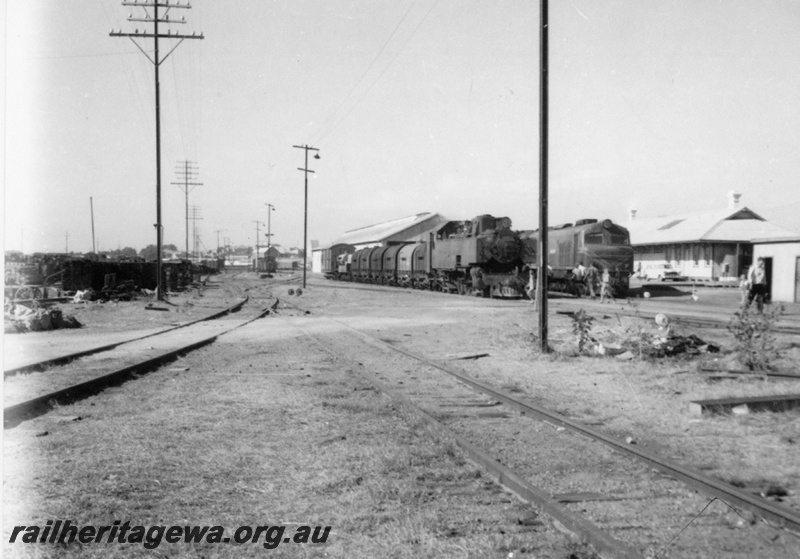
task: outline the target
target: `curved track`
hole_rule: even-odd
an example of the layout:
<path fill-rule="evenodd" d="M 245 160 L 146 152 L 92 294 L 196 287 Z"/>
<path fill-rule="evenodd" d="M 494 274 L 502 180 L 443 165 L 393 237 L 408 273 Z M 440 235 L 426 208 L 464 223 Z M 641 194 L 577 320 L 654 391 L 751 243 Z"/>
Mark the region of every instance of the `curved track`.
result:
<path fill-rule="evenodd" d="M 183 325 L 118 343 L 49 360 L 48 364 L 69 362 L 69 368 L 51 367 L 43 372 L 32 375 L 17 375 L 6 380 L 4 384 L 6 400 L 17 401 L 4 408 L 4 428 L 13 427 L 24 421 L 46 413 L 56 405 L 63 405 L 98 393 L 110 386 L 121 384 L 137 375 L 152 371 L 186 353 L 213 342 L 217 337 L 269 314 L 270 308 L 259 308 L 253 311 L 250 316 L 223 325 L 218 319 L 242 308 L 249 297 L 226 309 Z"/>
<path fill-rule="evenodd" d="M 557 308 L 562 306 L 566 308 L 583 307 L 605 312 L 611 312 L 623 316 L 634 316 L 647 320 L 651 320 L 660 313 L 667 313 L 674 322 L 690 326 L 709 328 L 727 328 L 733 313 L 736 309 L 685 309 L 669 307 L 650 310 L 646 308 L 641 308 L 641 300 L 627 300 L 619 299 L 620 304 L 612 306 L 601 306 L 599 302 L 551 292 L 549 303 L 551 307 Z M 425 290 L 415 290 L 411 288 L 373 284 L 327 280 L 323 282 L 319 280 L 315 280 L 314 286 L 333 289 L 350 289 L 377 292 L 383 292 L 400 289 L 418 292 L 426 292 L 436 296 L 454 295 L 435 291 Z M 774 327 L 774 332 L 782 334 L 800 335 L 800 324 L 793 323 L 788 321 L 779 321 Z M 528 301 L 517 299 L 494 299 L 495 304 L 502 302 L 497 306 L 512 305 L 528 305 Z"/>
<path fill-rule="evenodd" d="M 247 303 L 249 298 L 248 296 L 227 308 L 204 317 L 179 325 L 141 336 L 132 337 L 127 339 L 81 351 L 73 352 L 4 370 L 4 376 L 8 377 L 24 372 L 42 369 L 49 366 L 64 364 L 76 359 L 82 357 L 110 350 L 125 344 L 169 333 L 179 329 L 189 327 L 198 323 L 216 319 L 239 310 Z"/>
<path fill-rule="evenodd" d="M 603 470 L 614 464 L 610 471 L 598 474 L 598 487 L 606 485 L 603 475 L 612 473 L 610 487 L 637 488 L 617 495 L 577 497 L 573 503 L 617 500 L 637 503 L 637 511 L 648 511 L 647 502 L 661 502 L 662 506 L 653 509 L 664 509 L 663 503 L 675 499 L 677 507 L 693 507 L 699 512 L 705 501 L 691 498 L 694 490 L 700 491 L 712 499 L 706 506 L 718 499 L 734 511 L 744 509 L 767 521 L 770 526 L 800 533 L 800 513 L 710 477 L 698 471 L 621 440 L 515 395 L 488 385 L 442 364 L 355 329 L 340 320 L 324 317 L 366 342 L 365 346 L 385 355 L 388 351 L 404 358 L 393 362 L 396 373 L 379 375 L 366 372 L 370 362 L 385 372 L 387 357 L 372 357 L 368 351 L 344 355 L 310 333 L 305 333 L 339 358 L 356 364 L 355 370 L 393 397 L 427 411 L 421 413 L 444 430 L 466 423 L 494 420 L 507 425 L 497 428 L 503 432 L 519 428 L 520 417 L 530 425 L 521 429 L 531 430 L 529 417 L 534 417 L 557 427 L 557 431 L 565 429 L 580 435 L 579 439 L 589 439 L 589 444 L 574 452 L 581 456 L 590 456 L 598 452 L 590 443 L 601 443 L 613 451 L 618 458 L 614 459 L 599 453 L 594 468 Z M 489 453 L 477 448 L 455 433 L 453 436 L 466 452 L 511 490 L 541 505 L 573 530 L 592 541 L 598 551 L 614 549 L 606 529 L 618 536 L 613 520 L 600 529 L 560 507 L 553 496 L 524 482 L 524 476 L 507 467 L 507 460 L 502 464 Z M 440 384 L 426 385 L 433 369 L 485 396 L 479 402 L 462 394 L 454 396 Z M 641 523 L 651 525 L 667 524 L 667 519 L 655 515 L 652 523 L 641 517 Z M 623 544 L 617 547 L 613 556 L 628 556 L 631 549 Z M 509 416 L 501 403 L 520 412 L 521 416 Z M 676 525 L 664 530 L 663 534 L 677 533 L 683 527 Z M 637 468 L 624 464 L 634 458 L 643 465 Z M 424 376 L 408 360 L 412 360 L 426 370 Z M 670 477 L 652 476 L 653 468 Z M 574 437 L 557 444 L 570 445 L 575 443 Z M 618 521 L 630 525 L 640 519 L 628 519 Z M 687 486 L 691 490 L 675 489 L 674 484 Z M 289 305 L 300 313 L 306 313 L 300 307 Z M 666 541 L 659 531 L 654 530 L 661 541 Z M 643 488 L 656 488 L 650 495 Z"/>

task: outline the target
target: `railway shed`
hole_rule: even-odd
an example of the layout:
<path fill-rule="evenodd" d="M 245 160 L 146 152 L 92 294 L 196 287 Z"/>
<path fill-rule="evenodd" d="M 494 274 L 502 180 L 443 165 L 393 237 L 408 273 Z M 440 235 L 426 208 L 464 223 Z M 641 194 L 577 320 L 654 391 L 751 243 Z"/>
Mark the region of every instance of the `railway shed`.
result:
<path fill-rule="evenodd" d="M 746 272 L 752 261 L 755 244 L 766 241 L 779 242 L 795 240 L 799 234 L 771 223 L 747 207 L 737 207 L 738 195 L 733 192 L 734 196 L 726 209 L 686 213 L 650 218 L 635 218 L 635 211 L 631 210 L 631 219 L 627 225 L 634 251 L 634 268 L 642 278 L 650 267 L 666 264 L 677 270 L 680 276 L 693 281 L 733 281 Z"/>
<path fill-rule="evenodd" d="M 765 268 L 771 272 L 768 276 L 771 300 L 778 302 L 800 303 L 800 233 L 792 239 L 770 239 L 758 241 L 753 244 L 753 259 L 765 258 Z"/>
<path fill-rule="evenodd" d="M 339 245 L 351 245 L 356 249 L 393 244 L 426 241 L 430 233 L 435 231 L 444 223 L 449 220 L 437 213 L 425 212 L 401 218 L 348 231 L 342 236 L 331 243 L 315 248 L 312 255 L 312 271 L 318 273 L 322 271 L 322 263 L 323 251 Z"/>

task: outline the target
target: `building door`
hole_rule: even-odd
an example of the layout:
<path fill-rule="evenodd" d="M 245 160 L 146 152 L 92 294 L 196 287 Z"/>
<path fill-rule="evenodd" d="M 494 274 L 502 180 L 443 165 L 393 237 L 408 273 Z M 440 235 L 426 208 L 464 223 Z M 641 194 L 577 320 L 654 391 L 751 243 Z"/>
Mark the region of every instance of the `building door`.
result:
<path fill-rule="evenodd" d="M 766 293 L 764 298 L 766 302 L 771 302 L 772 286 L 772 275 L 773 257 L 764 257 L 765 270 L 766 282 Z"/>
<path fill-rule="evenodd" d="M 795 283 L 795 287 L 794 302 L 800 302 L 800 257 L 797 257 L 796 260 Z"/>

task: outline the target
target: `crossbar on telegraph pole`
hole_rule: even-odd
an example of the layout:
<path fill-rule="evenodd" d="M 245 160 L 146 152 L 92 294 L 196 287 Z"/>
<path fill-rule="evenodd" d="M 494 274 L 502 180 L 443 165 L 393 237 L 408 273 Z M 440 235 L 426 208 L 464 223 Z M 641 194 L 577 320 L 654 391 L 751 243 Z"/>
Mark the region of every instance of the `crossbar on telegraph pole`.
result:
<path fill-rule="evenodd" d="M 203 33 L 182 34 L 169 30 L 165 33 L 159 33 L 159 22 L 166 25 L 173 24 L 185 24 L 185 19 L 171 19 L 168 12 L 172 9 L 190 9 L 191 5 L 187 1 L 185 4 L 173 3 L 169 0 L 136 0 L 135 2 L 123 1 L 121 5 L 141 7 L 145 10 L 145 17 L 137 17 L 129 16 L 127 21 L 153 24 L 153 32 L 136 29 L 134 33 L 111 30 L 110 37 L 128 37 L 134 44 L 150 61 L 154 65 L 155 73 L 156 158 L 156 221 L 157 239 L 156 294 L 157 300 L 163 300 L 162 275 L 163 228 L 161 214 L 161 154 L 160 121 L 160 94 L 159 67 L 180 44 L 186 39 L 204 39 Z M 178 40 L 165 56 L 161 57 L 159 51 L 159 38 Z M 152 38 L 154 42 L 154 51 L 152 59 L 147 52 L 134 38 Z M 159 8 L 163 8 L 164 12 L 159 16 Z"/>
<path fill-rule="evenodd" d="M 306 145 L 301 146 L 297 145 L 293 145 L 293 148 L 304 149 L 305 153 L 305 163 L 304 168 L 297 168 L 304 172 L 305 184 L 304 209 L 304 244 L 303 248 L 304 256 L 303 279 L 303 288 L 306 289 L 307 257 L 307 227 L 308 205 L 308 173 L 314 173 L 313 170 L 308 169 L 308 152 L 313 151 L 317 152 L 314 156 L 315 159 L 320 159 L 319 153 L 319 149 Z"/>

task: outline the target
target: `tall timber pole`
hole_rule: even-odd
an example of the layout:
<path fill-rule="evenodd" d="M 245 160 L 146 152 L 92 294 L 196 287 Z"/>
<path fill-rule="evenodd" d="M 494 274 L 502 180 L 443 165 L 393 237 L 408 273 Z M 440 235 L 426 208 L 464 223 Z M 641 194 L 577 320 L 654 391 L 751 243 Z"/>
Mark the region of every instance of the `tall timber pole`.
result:
<path fill-rule="evenodd" d="M 181 182 L 172 182 L 171 184 L 176 185 L 184 192 L 185 196 L 185 248 L 186 258 L 189 259 L 189 202 L 188 204 L 189 193 L 197 186 L 203 186 L 202 182 L 193 182 L 197 177 L 197 168 L 195 163 L 187 160 L 178 162 L 176 170 L 177 177 L 184 180 Z"/>
<path fill-rule="evenodd" d="M 90 205 L 91 219 L 92 239 L 93 253 L 96 254 L 95 231 L 94 219 L 93 204 L 93 199 L 94 198 L 90 197 Z"/>
<path fill-rule="evenodd" d="M 259 270 L 259 250 L 260 246 L 259 242 L 260 230 L 260 225 L 264 225 L 264 223 L 256 220 L 253 220 L 256 225 L 256 238 L 255 251 L 256 249 L 255 256 L 255 271 L 258 276 Z"/>
<path fill-rule="evenodd" d="M 266 261 L 266 273 L 269 274 L 271 273 L 270 266 L 271 237 L 271 212 L 275 210 L 275 206 L 270 203 L 265 204 L 268 208 L 268 220 L 267 225 L 268 229 L 267 236 L 267 250 L 265 259 Z"/>
<path fill-rule="evenodd" d="M 542 353 L 549 353 L 548 334 L 548 303 L 547 299 L 548 285 L 548 136 L 548 0 L 540 0 L 541 25 L 540 30 L 540 149 L 539 153 L 540 165 L 539 188 L 539 242 L 537 300 L 539 311 L 539 328 L 540 348 Z"/>
<path fill-rule="evenodd" d="M 191 5 L 187 2 L 183 4 L 169 0 L 122 1 L 122 6 L 130 6 L 141 7 L 145 12 L 143 17 L 135 17 L 129 14 L 128 21 L 135 22 L 140 22 L 153 25 L 153 32 L 136 29 L 134 33 L 111 30 L 110 37 L 128 37 L 150 61 L 154 65 L 155 81 L 156 156 L 156 246 L 157 252 L 156 281 L 156 294 L 157 300 L 163 300 L 162 273 L 163 229 L 161 215 L 161 150 L 160 117 L 160 94 L 159 67 L 180 44 L 184 39 L 204 39 L 202 33 L 183 34 L 173 33 L 170 29 L 165 33 L 159 33 L 159 22 L 166 25 L 173 24 L 185 24 L 185 17 L 178 19 L 170 19 L 169 12 L 173 9 L 190 9 Z M 179 40 L 162 59 L 159 49 L 159 38 Z M 153 58 L 134 38 L 152 38 L 154 42 Z M 159 8 L 164 8 L 164 12 L 159 16 Z"/>
<path fill-rule="evenodd" d="M 317 152 L 314 156 L 315 159 L 320 159 L 319 153 L 319 149 L 305 145 L 301 146 L 293 145 L 294 148 L 303 149 L 305 150 L 305 164 L 304 168 L 297 168 L 304 172 L 305 182 L 304 211 L 304 244 L 303 248 L 304 256 L 303 279 L 303 288 L 306 289 L 307 259 L 307 227 L 308 205 L 308 173 L 314 173 L 313 170 L 308 169 L 308 152 L 311 150 Z"/>

